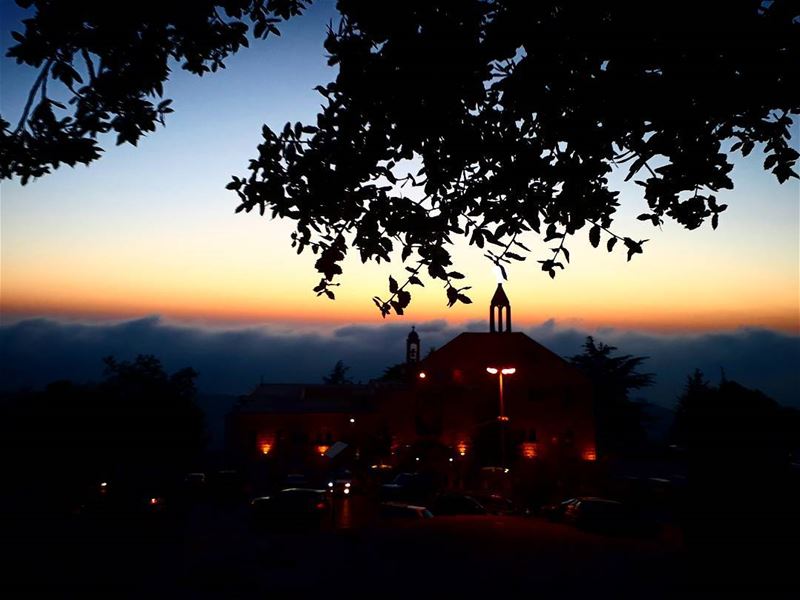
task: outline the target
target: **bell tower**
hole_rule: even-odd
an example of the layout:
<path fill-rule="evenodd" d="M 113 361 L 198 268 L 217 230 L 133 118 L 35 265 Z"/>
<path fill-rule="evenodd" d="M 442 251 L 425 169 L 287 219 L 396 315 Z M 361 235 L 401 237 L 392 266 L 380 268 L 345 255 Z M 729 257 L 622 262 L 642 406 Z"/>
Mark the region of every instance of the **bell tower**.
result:
<path fill-rule="evenodd" d="M 420 338 L 416 331 L 414 326 L 412 326 L 412 330 L 407 337 L 406 348 L 406 360 L 407 364 L 413 364 L 419 362 L 420 352 Z"/>
<path fill-rule="evenodd" d="M 498 283 L 497 288 L 491 300 L 490 307 L 490 332 L 494 333 L 511 332 L 511 309 L 509 300 L 505 293 L 501 283 Z"/>

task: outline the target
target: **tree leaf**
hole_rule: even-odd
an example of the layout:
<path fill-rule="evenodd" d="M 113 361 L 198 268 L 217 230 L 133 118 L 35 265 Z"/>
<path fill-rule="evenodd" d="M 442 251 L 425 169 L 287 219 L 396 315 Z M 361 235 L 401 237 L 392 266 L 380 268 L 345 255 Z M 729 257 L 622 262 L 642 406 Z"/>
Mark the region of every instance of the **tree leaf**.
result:
<path fill-rule="evenodd" d="M 590 229 L 589 236 L 590 242 L 593 247 L 597 248 L 599 244 L 600 240 L 600 233 L 601 229 L 597 224 Z"/>

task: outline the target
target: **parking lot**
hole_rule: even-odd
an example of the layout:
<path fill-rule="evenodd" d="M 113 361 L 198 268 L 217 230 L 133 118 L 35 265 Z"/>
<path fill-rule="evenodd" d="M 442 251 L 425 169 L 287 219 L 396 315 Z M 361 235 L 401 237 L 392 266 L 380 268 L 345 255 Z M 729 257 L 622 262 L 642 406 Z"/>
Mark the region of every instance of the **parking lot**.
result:
<path fill-rule="evenodd" d="M 364 497 L 337 499 L 334 521 L 319 531 L 259 531 L 252 526 L 246 504 L 199 503 L 181 517 L 153 523 L 138 520 L 108 519 L 98 522 L 77 519 L 19 527 L 11 543 L 17 548 L 15 577 L 4 582 L 18 595 L 33 595 L 46 591 L 65 596 L 99 592 L 115 597 L 216 597 L 277 595 L 347 597 L 369 593 L 383 598 L 439 594 L 473 597 L 485 594 L 507 593 L 513 596 L 549 591 L 563 594 L 600 593 L 622 596 L 674 597 L 685 583 L 685 565 L 679 539 L 640 539 L 599 535 L 532 517 L 480 515 L 388 520 L 378 518 Z"/>

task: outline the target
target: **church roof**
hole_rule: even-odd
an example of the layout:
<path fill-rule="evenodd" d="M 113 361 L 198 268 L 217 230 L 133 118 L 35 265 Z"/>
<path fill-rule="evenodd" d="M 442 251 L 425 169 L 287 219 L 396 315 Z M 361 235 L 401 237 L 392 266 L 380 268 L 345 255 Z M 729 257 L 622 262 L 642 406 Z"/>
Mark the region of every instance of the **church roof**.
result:
<path fill-rule="evenodd" d="M 422 368 L 432 370 L 457 368 L 483 370 L 488 366 L 503 367 L 519 366 L 523 364 L 556 365 L 561 368 L 574 369 L 568 362 L 522 332 L 495 333 L 473 332 L 463 332 L 434 352 L 422 362 Z"/>

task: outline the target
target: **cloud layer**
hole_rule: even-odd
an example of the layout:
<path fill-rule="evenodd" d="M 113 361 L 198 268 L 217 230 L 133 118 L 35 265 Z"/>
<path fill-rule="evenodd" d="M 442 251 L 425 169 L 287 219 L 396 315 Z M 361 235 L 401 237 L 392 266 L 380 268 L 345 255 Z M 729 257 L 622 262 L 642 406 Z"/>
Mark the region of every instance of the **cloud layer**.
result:
<path fill-rule="evenodd" d="M 30 319 L 0 327 L 0 378 L 2 390 L 37 387 L 57 379 L 92 381 L 102 377 L 102 356 L 113 355 L 120 359 L 130 359 L 141 353 L 157 354 L 169 371 L 192 365 L 200 374 L 198 388 L 207 393 L 245 393 L 261 380 L 268 382 L 318 382 L 340 358 L 349 366 L 352 379 L 366 381 L 381 374 L 384 368 L 404 360 L 405 338 L 410 328 L 407 324 L 351 325 L 328 331 L 280 328 L 267 326 L 223 330 L 172 324 L 155 316 L 118 323 L 77 324 L 45 319 Z M 645 369 L 656 374 L 656 385 L 638 394 L 644 399 L 671 407 L 682 388 L 687 375 L 697 366 L 714 382 L 719 378 L 722 368 L 728 378 L 761 390 L 782 403 L 800 407 L 800 337 L 763 329 L 743 329 L 734 331 L 680 336 L 611 330 L 587 331 L 565 328 L 551 320 L 523 331 L 562 357 L 579 353 L 587 333 L 627 354 L 649 356 Z M 417 325 L 425 355 L 430 347 L 440 347 L 464 329 L 483 331 L 485 323 L 469 323 L 458 327 L 439 319 Z"/>

